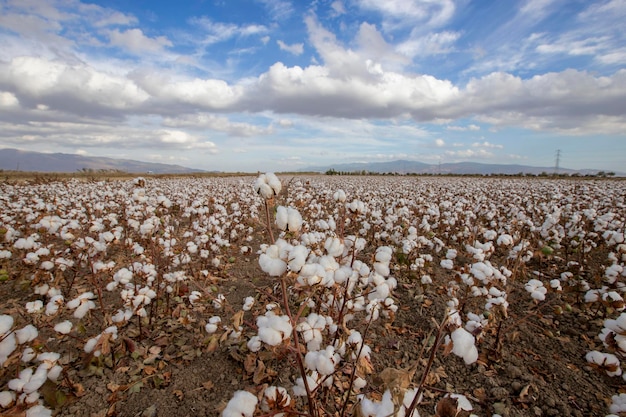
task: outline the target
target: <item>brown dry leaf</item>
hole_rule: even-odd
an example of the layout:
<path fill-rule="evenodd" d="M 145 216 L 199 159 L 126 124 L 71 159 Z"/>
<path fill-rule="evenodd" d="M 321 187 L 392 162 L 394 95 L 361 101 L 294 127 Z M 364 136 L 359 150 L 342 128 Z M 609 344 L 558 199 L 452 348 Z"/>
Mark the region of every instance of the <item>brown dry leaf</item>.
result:
<path fill-rule="evenodd" d="M 457 417 L 457 410 L 458 402 L 455 398 L 447 397 L 443 397 L 437 404 L 435 409 L 436 413 L 436 417 Z"/>
<path fill-rule="evenodd" d="M 258 361 L 256 369 L 254 373 L 253 380 L 254 384 L 259 384 L 266 380 L 271 378 L 277 375 L 277 372 L 276 372 L 270 368 L 266 368 L 265 364 L 261 361 Z"/>
<path fill-rule="evenodd" d="M 524 386 L 520 392 L 519 397 L 519 401 L 522 402 L 528 402 L 529 400 L 530 394 L 531 384 L 527 384 L 529 385 Z"/>
<path fill-rule="evenodd" d="M 431 307 L 429 306 L 433 305 L 433 301 L 429 299 L 424 299 L 423 303 L 422 304 L 423 307 L 426 308 Z"/>
<path fill-rule="evenodd" d="M 180 390 L 174 390 L 173 393 L 179 401 L 182 401 L 184 398 L 184 393 Z"/>
<path fill-rule="evenodd" d="M 426 385 L 434 385 L 439 382 L 444 378 L 448 377 L 443 366 L 441 366 L 436 369 L 432 370 L 431 370 L 426 379 Z"/>
<path fill-rule="evenodd" d="M 232 320 L 233 326 L 235 329 L 239 329 L 242 326 L 244 317 L 244 312 L 245 311 L 241 310 L 240 311 L 233 315 Z"/>
<path fill-rule="evenodd" d="M 358 360 L 357 365 L 357 374 L 360 376 L 364 376 L 370 374 L 374 372 L 374 368 L 369 358 L 365 356 L 363 356 Z"/>
<path fill-rule="evenodd" d="M 78 383 L 73 383 L 72 386 L 73 394 L 77 397 L 81 397 L 85 395 L 86 393 L 84 388 L 82 384 Z"/>
<path fill-rule="evenodd" d="M 207 390 L 211 390 L 216 385 L 211 381 L 210 380 L 205 382 L 201 385 Z"/>
<path fill-rule="evenodd" d="M 216 335 L 212 335 L 209 341 L 208 348 L 208 352 L 213 352 L 217 350 L 219 346 L 219 340 L 217 336 Z"/>
<path fill-rule="evenodd" d="M 487 396 L 486 391 L 485 389 L 481 387 L 482 388 L 477 388 L 473 390 L 473 394 L 481 403 L 486 401 L 487 400 Z"/>
<path fill-rule="evenodd" d="M 444 350 L 443 354 L 444 356 L 448 356 L 452 351 L 454 346 L 452 340 L 451 340 L 445 345 L 444 346 Z"/>
<path fill-rule="evenodd" d="M 252 354 L 249 354 L 245 357 L 244 362 L 244 368 L 247 374 L 252 374 L 255 372 L 256 368 L 256 364 L 257 360 L 256 355 Z"/>
<path fill-rule="evenodd" d="M 112 392 L 116 392 L 121 389 L 125 389 L 125 386 L 121 386 L 113 382 L 109 382 L 106 386 L 108 390 L 109 390 Z"/>
<path fill-rule="evenodd" d="M 157 370 L 156 367 L 150 366 L 145 366 L 143 370 L 146 375 L 151 375 L 155 374 Z"/>

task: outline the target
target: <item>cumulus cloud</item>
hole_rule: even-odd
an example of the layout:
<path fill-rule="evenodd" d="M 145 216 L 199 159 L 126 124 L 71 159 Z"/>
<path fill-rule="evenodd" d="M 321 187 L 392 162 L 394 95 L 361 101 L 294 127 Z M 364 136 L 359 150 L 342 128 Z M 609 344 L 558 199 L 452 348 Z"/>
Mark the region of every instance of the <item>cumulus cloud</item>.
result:
<path fill-rule="evenodd" d="M 304 50 L 304 44 L 302 43 L 297 43 L 290 45 L 287 44 L 281 40 L 277 40 L 277 43 L 280 49 L 288 52 L 292 54 L 297 56 L 302 54 Z"/>
<path fill-rule="evenodd" d="M 151 38 L 144 35 L 142 30 L 136 28 L 124 31 L 120 31 L 117 29 L 108 31 L 111 45 L 120 47 L 134 53 L 141 53 L 145 52 L 156 53 L 161 51 L 166 47 L 170 47 L 173 45 L 171 41 L 164 36 L 159 36 L 155 38 Z"/>
<path fill-rule="evenodd" d="M 466 150 L 446 151 L 444 153 L 445 156 L 450 158 L 467 159 L 471 159 L 475 158 L 482 159 L 486 159 L 495 157 L 495 154 L 484 149 L 480 149 L 476 150 L 472 149 L 464 149 Z"/>
<path fill-rule="evenodd" d="M 487 141 L 482 141 L 484 142 L 476 142 L 472 143 L 472 147 L 477 148 L 484 148 L 499 149 L 503 149 L 503 145 L 498 144 L 494 144 Z"/>
<path fill-rule="evenodd" d="M 204 129 L 208 129 L 223 132 L 230 136 L 239 137 L 251 137 L 271 134 L 274 130 L 270 127 L 263 127 L 248 123 L 232 122 L 227 118 L 205 113 L 199 114 L 187 115 L 176 117 L 168 117 L 164 119 L 162 125 L 170 127 Z"/>

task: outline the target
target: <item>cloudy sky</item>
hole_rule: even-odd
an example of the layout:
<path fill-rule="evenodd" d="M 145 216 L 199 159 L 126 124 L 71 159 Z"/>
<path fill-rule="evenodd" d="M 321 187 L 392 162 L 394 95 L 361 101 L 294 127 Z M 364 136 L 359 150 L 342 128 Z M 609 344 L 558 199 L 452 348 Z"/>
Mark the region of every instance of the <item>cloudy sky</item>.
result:
<path fill-rule="evenodd" d="M 558 149 L 562 167 L 626 171 L 626 6 L 626 0 L 315 0 L 131 0 L 0 0 L 0 147 L 114 157 L 178 164 L 199 169 L 230 171 L 287 171 L 339 162 L 366 162 L 408 159 L 431 163 L 465 161 L 554 167 Z"/>

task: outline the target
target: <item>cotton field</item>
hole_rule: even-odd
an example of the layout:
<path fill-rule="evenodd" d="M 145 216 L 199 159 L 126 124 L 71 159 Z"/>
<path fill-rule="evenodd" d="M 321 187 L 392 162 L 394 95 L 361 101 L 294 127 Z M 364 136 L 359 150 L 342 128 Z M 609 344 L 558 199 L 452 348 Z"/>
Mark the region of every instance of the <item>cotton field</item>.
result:
<path fill-rule="evenodd" d="M 0 184 L 0 413 L 33 416 L 72 415 L 84 409 L 86 415 L 172 415 L 166 403 L 175 403 L 182 414 L 237 416 L 470 416 L 563 415 L 625 415 L 626 293 L 626 181 L 596 179 L 282 176 L 266 173 L 257 177 L 141 178 L 125 181 L 60 181 Z M 583 389 L 545 372 L 528 362 L 548 360 L 595 388 Z M 176 379 L 176 368 L 205 365 L 205 382 L 194 388 Z M 144 410 L 132 401 L 153 391 L 166 400 Z M 219 363 L 233 368 L 231 385 L 216 384 Z M 558 359 L 545 349 L 554 343 L 574 352 Z M 504 385 L 486 384 L 508 369 L 512 379 Z M 541 387 L 553 389 L 548 402 Z M 473 375 L 488 381 L 479 387 Z M 101 386 L 92 393 L 84 385 Z"/>

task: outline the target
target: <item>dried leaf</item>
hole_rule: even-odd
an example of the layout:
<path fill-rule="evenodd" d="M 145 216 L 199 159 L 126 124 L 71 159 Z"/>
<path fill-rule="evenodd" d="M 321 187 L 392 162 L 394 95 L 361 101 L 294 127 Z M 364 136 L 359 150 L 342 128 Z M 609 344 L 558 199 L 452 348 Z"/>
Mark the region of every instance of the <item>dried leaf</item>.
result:
<path fill-rule="evenodd" d="M 435 411 L 436 411 L 436 417 L 457 417 L 457 409 L 458 403 L 457 399 L 450 397 L 444 397 L 437 403 Z"/>
<path fill-rule="evenodd" d="M 151 375 L 155 374 L 157 370 L 155 367 L 151 366 L 145 366 L 143 370 L 146 375 Z"/>
<path fill-rule="evenodd" d="M 233 315 L 232 320 L 233 326 L 235 329 L 239 329 L 242 326 L 244 317 L 244 312 L 245 311 L 241 310 L 240 311 Z"/>
<path fill-rule="evenodd" d="M 182 401 L 184 398 L 184 393 L 180 390 L 174 390 L 173 393 L 179 401 Z"/>
<path fill-rule="evenodd" d="M 216 385 L 211 381 L 210 380 L 205 382 L 201 385 L 207 390 L 211 390 Z"/>

